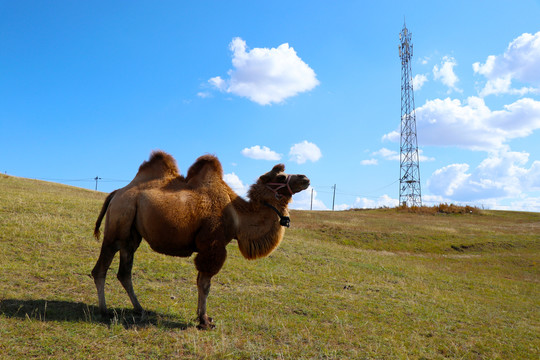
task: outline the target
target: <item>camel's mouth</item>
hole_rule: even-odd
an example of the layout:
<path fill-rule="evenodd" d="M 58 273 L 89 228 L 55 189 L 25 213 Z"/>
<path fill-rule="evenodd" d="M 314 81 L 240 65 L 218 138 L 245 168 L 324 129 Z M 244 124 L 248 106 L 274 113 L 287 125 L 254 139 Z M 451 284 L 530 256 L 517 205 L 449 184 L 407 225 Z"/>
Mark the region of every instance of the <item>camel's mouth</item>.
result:
<path fill-rule="evenodd" d="M 298 188 L 299 189 L 294 192 L 297 193 L 307 189 L 310 185 L 310 179 L 302 175 L 300 175 L 300 177 L 296 183 L 296 184 Z"/>

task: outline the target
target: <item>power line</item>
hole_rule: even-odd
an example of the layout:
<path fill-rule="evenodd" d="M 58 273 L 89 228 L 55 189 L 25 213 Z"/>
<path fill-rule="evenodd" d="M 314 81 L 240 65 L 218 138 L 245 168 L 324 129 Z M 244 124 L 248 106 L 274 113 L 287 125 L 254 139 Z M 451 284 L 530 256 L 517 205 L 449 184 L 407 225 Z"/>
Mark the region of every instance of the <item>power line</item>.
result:
<path fill-rule="evenodd" d="M 77 179 L 68 179 L 50 178 L 33 178 L 36 180 L 47 181 L 51 181 L 70 182 L 90 182 L 94 180 L 93 178 Z"/>
<path fill-rule="evenodd" d="M 47 181 L 70 182 L 93 182 L 97 179 L 95 177 L 93 178 L 73 179 L 51 178 L 32 178 L 36 180 Z M 112 179 L 104 178 L 98 178 L 103 182 L 123 182 L 127 183 L 131 181 L 129 180 Z"/>
<path fill-rule="evenodd" d="M 335 210 L 335 206 L 336 196 L 348 196 L 362 198 L 367 198 L 376 199 L 381 196 L 377 196 L 369 195 L 394 185 L 399 179 L 389 184 L 383 186 L 372 190 L 364 194 L 359 194 L 352 191 L 337 191 L 337 184 L 331 185 L 320 185 L 311 186 L 312 190 L 311 197 L 311 209 L 312 207 L 315 196 L 314 191 L 318 194 L 332 194 L 332 209 Z M 111 178 L 104 178 L 97 176 L 92 178 L 33 178 L 36 180 L 58 182 L 62 183 L 79 182 L 95 183 L 94 189 L 97 191 L 100 182 L 105 183 L 129 183 L 131 180 Z M 246 188 L 232 187 L 233 190 L 238 191 L 246 190 L 244 189 Z"/>
<path fill-rule="evenodd" d="M 359 194 L 345 190 L 343 191 L 337 191 L 337 187 L 336 185 L 328 186 L 312 186 L 316 191 L 317 193 L 330 194 L 334 194 L 334 186 L 336 186 L 336 189 L 335 194 L 340 195 L 360 197 L 369 198 L 376 198 L 380 197 L 378 196 L 369 195 L 390 187 L 399 182 L 399 179 L 398 179 L 394 181 L 393 182 L 383 186 L 366 192 L 366 194 Z M 322 188 L 328 188 L 329 186 L 330 190 L 331 191 L 321 190 L 319 189 Z"/>

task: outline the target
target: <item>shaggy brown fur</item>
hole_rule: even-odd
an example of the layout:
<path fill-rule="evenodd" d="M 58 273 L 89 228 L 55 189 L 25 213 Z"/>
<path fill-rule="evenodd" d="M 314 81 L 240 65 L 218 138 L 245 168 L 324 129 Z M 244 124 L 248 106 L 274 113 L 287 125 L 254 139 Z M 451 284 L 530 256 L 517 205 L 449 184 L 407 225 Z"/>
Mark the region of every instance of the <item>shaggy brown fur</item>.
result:
<path fill-rule="evenodd" d="M 128 294 L 136 311 L 143 313 L 132 286 L 131 275 L 134 254 L 143 237 L 154 251 L 168 255 L 186 257 L 196 252 L 195 265 L 198 271 L 197 283 L 199 292 L 198 307 L 199 327 L 204 329 L 214 327 L 206 313 L 206 303 L 212 277 L 220 271 L 226 259 L 226 245 L 233 239 L 237 239 L 240 251 L 245 258 L 254 259 L 267 256 L 278 246 L 283 237 L 284 229 L 279 222 L 279 215 L 267 205 L 273 206 L 284 216 L 288 215 L 287 207 L 292 195 L 286 187 L 281 188 L 276 195 L 267 184 L 272 183 L 284 183 L 288 180 L 292 193 L 300 192 L 309 186 L 309 180 L 303 175 L 286 175 L 282 164 L 277 165 L 269 172 L 261 176 L 248 192 L 249 202 L 237 195 L 223 180 L 222 166 L 216 157 L 209 155 L 202 156 L 189 168 L 186 179 L 180 175 L 175 159 L 163 151 L 152 152 L 150 159 L 141 165 L 137 174 L 130 184 L 109 194 L 104 203 L 96 223 L 94 234 L 99 239 L 101 223 L 106 214 L 104 238 L 99 258 L 92 272 L 97 289 L 100 309 L 103 314 L 107 313 L 104 291 L 106 273 L 116 253 L 120 250 L 120 264 L 117 276 Z"/>

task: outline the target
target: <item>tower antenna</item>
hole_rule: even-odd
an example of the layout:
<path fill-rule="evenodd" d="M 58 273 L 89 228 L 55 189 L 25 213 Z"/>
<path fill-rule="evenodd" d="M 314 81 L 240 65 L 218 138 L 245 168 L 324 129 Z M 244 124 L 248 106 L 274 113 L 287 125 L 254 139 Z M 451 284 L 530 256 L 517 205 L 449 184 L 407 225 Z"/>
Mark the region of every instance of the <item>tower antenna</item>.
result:
<path fill-rule="evenodd" d="M 409 207 L 416 206 L 422 206 L 421 195 L 419 160 L 417 140 L 416 121 L 412 75 L 411 59 L 413 55 L 413 47 L 411 39 L 411 34 L 406 27 L 404 19 L 404 25 L 402 30 L 399 35 L 400 40 L 399 51 L 401 62 L 401 126 L 400 149 L 400 176 L 399 201 L 400 205 Z"/>

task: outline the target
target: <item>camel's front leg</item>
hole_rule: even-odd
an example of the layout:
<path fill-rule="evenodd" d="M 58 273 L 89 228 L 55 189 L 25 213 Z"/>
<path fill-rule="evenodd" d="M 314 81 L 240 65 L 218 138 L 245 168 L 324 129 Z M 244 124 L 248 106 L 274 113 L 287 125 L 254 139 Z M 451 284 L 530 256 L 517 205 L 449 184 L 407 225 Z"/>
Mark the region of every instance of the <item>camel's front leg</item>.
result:
<path fill-rule="evenodd" d="M 204 330 L 211 329 L 215 327 L 212 323 L 212 319 L 207 315 L 206 311 L 207 307 L 206 306 L 207 298 L 209 294 L 211 283 L 211 278 L 212 276 L 207 273 L 199 272 L 197 280 L 198 292 L 198 308 L 197 312 L 198 316 L 199 324 L 197 327 Z"/>
<path fill-rule="evenodd" d="M 210 227 L 206 227 L 197 235 L 196 245 L 199 250 L 198 254 L 194 260 L 198 273 L 197 283 L 198 289 L 198 308 L 197 313 L 199 322 L 198 329 L 211 329 L 215 327 L 212 323 L 212 319 L 207 314 L 207 298 L 210 290 L 211 280 L 212 276 L 216 275 L 222 267 L 225 261 L 227 253 L 225 247 L 226 242 L 222 236 L 216 235 L 216 233 L 208 234 L 207 232 Z M 209 244 L 210 239 L 217 239 Z"/>

